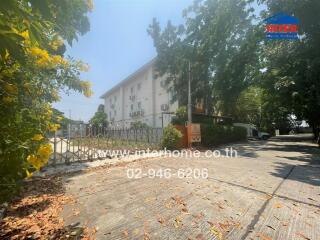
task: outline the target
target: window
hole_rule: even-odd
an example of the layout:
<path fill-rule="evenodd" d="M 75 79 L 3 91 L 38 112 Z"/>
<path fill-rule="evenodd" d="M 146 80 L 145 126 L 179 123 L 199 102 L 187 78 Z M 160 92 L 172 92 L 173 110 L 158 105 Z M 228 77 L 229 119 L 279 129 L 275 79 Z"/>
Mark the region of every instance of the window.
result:
<path fill-rule="evenodd" d="M 109 115 L 110 120 L 112 115 L 111 111 L 110 110 Z"/>
<path fill-rule="evenodd" d="M 133 104 L 131 104 L 131 110 L 133 110 Z"/>
<path fill-rule="evenodd" d="M 117 114 L 117 111 L 115 109 L 114 111 L 114 116 L 118 115 Z"/>
<path fill-rule="evenodd" d="M 169 101 L 172 102 L 174 97 L 174 90 L 172 89 L 170 89 L 169 92 L 168 96 L 169 94 Z"/>
<path fill-rule="evenodd" d="M 114 96 L 114 101 L 118 100 L 117 99 L 117 96 Z"/>
<path fill-rule="evenodd" d="M 140 90 L 141 88 L 141 83 L 138 83 L 137 88 L 137 90 Z"/>
<path fill-rule="evenodd" d="M 134 91 L 134 88 L 132 86 L 131 88 L 131 93 L 135 92 Z"/>
<path fill-rule="evenodd" d="M 141 109 L 141 102 L 138 102 L 138 108 Z"/>

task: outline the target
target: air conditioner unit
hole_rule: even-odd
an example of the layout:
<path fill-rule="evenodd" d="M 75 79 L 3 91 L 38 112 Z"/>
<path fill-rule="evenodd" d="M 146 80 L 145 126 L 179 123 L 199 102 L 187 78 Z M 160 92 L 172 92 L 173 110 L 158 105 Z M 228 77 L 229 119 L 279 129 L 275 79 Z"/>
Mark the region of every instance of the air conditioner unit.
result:
<path fill-rule="evenodd" d="M 161 110 L 164 111 L 168 111 L 169 109 L 169 105 L 167 104 L 162 104 L 161 106 Z"/>

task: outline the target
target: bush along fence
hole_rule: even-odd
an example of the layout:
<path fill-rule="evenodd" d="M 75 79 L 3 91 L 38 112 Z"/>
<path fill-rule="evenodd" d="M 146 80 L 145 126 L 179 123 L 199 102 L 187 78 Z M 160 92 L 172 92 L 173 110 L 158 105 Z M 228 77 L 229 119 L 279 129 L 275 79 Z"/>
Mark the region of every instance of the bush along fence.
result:
<path fill-rule="evenodd" d="M 247 139 L 247 132 L 245 128 L 228 125 L 205 124 L 201 124 L 201 130 L 202 140 L 201 144 L 206 147 L 218 146 L 219 145 L 233 142 L 242 141 Z"/>
<path fill-rule="evenodd" d="M 119 155 L 128 155 L 133 153 L 138 150 L 157 149 L 161 148 L 161 143 L 163 132 L 162 128 L 129 128 L 117 129 L 98 127 L 82 124 L 78 125 L 70 125 L 66 131 L 59 131 L 49 138 L 53 148 L 53 152 L 49 160 L 49 165 L 51 165 L 81 161 L 88 161 L 98 159 L 104 159 Z"/>

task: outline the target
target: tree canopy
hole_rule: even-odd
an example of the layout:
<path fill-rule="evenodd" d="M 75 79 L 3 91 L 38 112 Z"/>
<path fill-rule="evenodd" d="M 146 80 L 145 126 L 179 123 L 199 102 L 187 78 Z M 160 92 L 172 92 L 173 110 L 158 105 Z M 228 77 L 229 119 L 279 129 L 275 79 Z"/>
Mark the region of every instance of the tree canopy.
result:
<path fill-rule="evenodd" d="M 40 169 L 48 160 L 52 152 L 52 148 L 46 136 L 50 132 L 56 131 L 59 127 L 60 117 L 53 114 L 51 103 L 58 101 L 60 92 L 75 90 L 89 97 L 92 93 L 89 82 L 80 79 L 80 72 L 88 70 L 88 66 L 80 61 L 62 56 L 66 49 L 65 44 L 70 44 L 80 36 L 89 30 L 89 22 L 86 13 L 92 9 L 92 1 L 76 0 L 63 0 L 59 1 L 47 0 L 12 0 L 0 2 L 0 178 L 1 190 L 0 197 L 7 197 L 15 193 L 16 187 L 23 178 L 31 176 L 33 172 Z"/>
<path fill-rule="evenodd" d="M 107 127 L 108 123 L 107 119 L 107 115 L 104 110 L 104 105 L 102 104 L 100 104 L 96 112 L 92 118 L 90 119 L 89 123 L 95 126 Z"/>
<path fill-rule="evenodd" d="M 260 124 L 263 128 L 271 130 L 275 127 L 282 127 L 288 124 L 288 118 L 293 115 L 300 119 L 305 119 L 316 130 L 320 123 L 320 85 L 319 76 L 320 52 L 318 45 L 320 38 L 319 28 L 320 21 L 316 14 L 320 9 L 320 2 L 315 0 L 306 1 L 290 0 L 261 0 L 257 1 L 245 0 L 205 0 L 196 2 L 182 13 L 185 18 L 185 24 L 178 26 L 173 26 L 170 21 L 162 31 L 158 22 L 155 18 L 149 27 L 148 32 L 153 39 L 158 55 L 156 66 L 159 75 L 168 75 L 167 82 L 173 82 L 173 86 L 180 104 L 186 105 L 188 70 L 188 62 L 191 62 L 192 90 L 193 104 L 196 100 L 203 99 L 208 113 L 228 116 Z M 284 12 L 299 19 L 299 40 L 295 41 L 281 40 L 266 40 L 264 31 L 265 25 L 263 20 L 280 12 Z M 249 102 L 254 89 L 261 89 L 261 100 L 253 99 Z M 259 13 L 251 7 L 255 5 L 260 6 L 263 10 Z M 262 119 L 257 120 L 257 116 Z"/>

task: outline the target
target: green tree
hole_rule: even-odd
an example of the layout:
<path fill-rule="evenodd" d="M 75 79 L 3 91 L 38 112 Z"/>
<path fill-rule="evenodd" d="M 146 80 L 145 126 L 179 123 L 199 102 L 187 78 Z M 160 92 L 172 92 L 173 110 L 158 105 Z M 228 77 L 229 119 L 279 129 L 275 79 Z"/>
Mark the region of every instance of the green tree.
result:
<path fill-rule="evenodd" d="M 237 100 L 236 106 L 235 117 L 235 121 L 254 124 L 258 127 L 262 126 L 261 125 L 262 111 L 262 99 L 263 91 L 260 87 L 251 86 L 246 89 L 242 91 Z"/>
<path fill-rule="evenodd" d="M 90 120 L 89 123 L 95 126 L 100 126 L 107 127 L 108 123 L 107 119 L 107 115 L 104 110 L 104 105 L 102 104 L 101 103 L 98 107 L 97 111 L 94 115 Z"/>
<path fill-rule="evenodd" d="M 173 116 L 172 120 L 172 124 L 180 125 L 184 125 L 187 120 L 187 107 L 185 106 L 180 106 L 176 111 L 175 116 Z"/>
<path fill-rule="evenodd" d="M 169 22 L 162 32 L 158 22 L 154 19 L 148 30 L 149 33 L 153 39 L 158 55 L 156 66 L 159 74 L 162 75 L 166 74 L 168 83 L 172 82 L 177 94 L 176 99 L 179 99 L 179 104 L 186 105 L 187 101 L 187 94 L 188 64 L 191 63 L 192 93 L 192 100 L 203 99 L 205 108 L 209 114 L 214 111 L 228 115 L 233 113 L 235 103 L 241 91 L 251 84 L 257 71 L 255 65 L 258 61 L 257 51 L 258 47 L 257 36 L 262 33 L 256 30 L 252 23 L 253 17 L 252 10 L 248 4 L 252 1 L 236 0 L 228 0 L 224 1 L 214 0 L 207 0 L 205 1 L 197 1 L 190 7 L 184 11 L 184 16 L 187 24 L 176 27 Z"/>
<path fill-rule="evenodd" d="M 266 70 L 263 77 L 263 86 L 269 93 L 276 96 L 277 103 L 299 119 L 305 119 L 313 127 L 315 137 L 318 135 L 320 124 L 320 51 L 318 46 L 320 39 L 320 32 L 318 31 L 320 24 L 320 19 L 316 16 L 320 9 L 320 2 L 316 0 L 302 1 L 295 0 L 291 1 L 287 0 L 283 1 L 271 0 L 262 0 L 261 2 L 267 5 L 267 11 L 261 13 L 263 17 L 271 16 L 281 11 L 299 18 L 299 30 L 300 40 L 296 41 L 267 41 L 263 43 L 263 63 Z"/>
<path fill-rule="evenodd" d="M 59 128 L 59 118 L 54 117 L 51 103 L 59 100 L 58 92 L 75 90 L 87 96 L 91 95 L 90 83 L 80 79 L 80 72 L 87 70 L 87 66 L 80 61 L 64 58 L 65 42 L 70 43 L 89 30 L 89 22 L 86 15 L 92 6 L 90 1 L 76 0 L 63 0 L 59 1 L 47 0 L 40 1 L 32 0 L 0 1 L 0 142 L 0 201 L 15 194 L 17 187 L 23 178 L 31 176 L 33 172 L 40 169 L 48 160 L 53 149 L 46 138 L 47 133 L 55 131 Z"/>
<path fill-rule="evenodd" d="M 320 36 L 318 29 L 320 21 L 317 17 L 320 7 L 320 2 L 316 0 L 303 1 L 295 0 L 259 0 L 257 4 L 263 4 L 265 10 L 260 13 L 260 20 L 254 16 L 250 0 L 228 0 L 224 1 L 212 0 L 205 1 L 197 1 L 183 13 L 187 23 L 180 26 L 173 26 L 169 21 L 164 31 L 161 30 L 158 22 L 155 19 L 148 29 L 158 53 L 157 64 L 158 74 L 167 76 L 167 83 L 172 83 L 180 104 L 186 105 L 188 70 L 188 63 L 191 62 L 192 94 L 193 101 L 203 99 L 207 112 L 245 118 L 239 115 L 239 107 L 236 101 L 244 101 L 242 93 L 252 86 L 257 86 L 263 89 L 262 112 L 258 109 L 251 111 L 251 115 L 261 115 L 261 124 L 264 128 L 271 129 L 275 127 L 284 129 L 289 127 L 288 117 L 294 115 L 299 120 L 305 119 L 313 128 L 316 137 L 320 126 L 320 51 L 318 47 Z M 263 30 L 265 25 L 262 19 L 269 17 L 280 12 L 284 12 L 300 19 L 299 30 L 300 39 L 296 41 L 266 41 Z M 254 107 L 246 105 L 242 108 Z"/>

